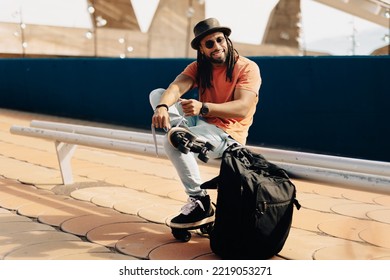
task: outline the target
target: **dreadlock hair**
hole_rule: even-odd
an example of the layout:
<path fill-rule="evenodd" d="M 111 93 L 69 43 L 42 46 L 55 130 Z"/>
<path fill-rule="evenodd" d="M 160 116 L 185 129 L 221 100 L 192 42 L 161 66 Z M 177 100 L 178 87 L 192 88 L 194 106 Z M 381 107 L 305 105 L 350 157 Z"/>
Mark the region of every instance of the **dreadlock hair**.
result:
<path fill-rule="evenodd" d="M 201 89 L 201 93 L 204 93 L 205 89 L 212 87 L 212 65 L 210 61 L 201 53 L 198 48 L 197 55 L 198 72 L 196 80 L 199 89 Z M 234 48 L 232 43 L 228 36 L 224 35 L 225 39 L 227 43 L 228 50 L 228 54 L 226 58 L 227 71 L 226 72 L 226 80 L 232 81 L 233 70 L 237 59 L 239 55 L 237 50 Z"/>

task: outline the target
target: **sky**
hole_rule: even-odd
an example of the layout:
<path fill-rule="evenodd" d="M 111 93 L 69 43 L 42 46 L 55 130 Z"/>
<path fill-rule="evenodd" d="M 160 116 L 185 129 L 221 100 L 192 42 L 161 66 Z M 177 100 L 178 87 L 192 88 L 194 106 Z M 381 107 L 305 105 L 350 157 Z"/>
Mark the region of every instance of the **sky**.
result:
<path fill-rule="evenodd" d="M 323 52 L 335 55 L 368 55 L 377 48 L 385 46 L 384 36 L 389 34 L 389 29 L 342 12 L 312 0 L 301 0 L 302 28 L 301 48 L 306 50 Z M 0 0 L 0 22 L 23 22 L 27 24 L 36 24 L 87 28 L 91 28 L 91 23 L 86 0 Z M 264 28 L 269 15 L 278 1 L 274 0 L 193 0 L 205 2 L 206 17 L 217 17 L 221 24 L 232 28 L 231 40 L 243 43 L 254 44 L 260 44 L 264 35 Z M 141 30 L 147 32 L 154 13 L 160 0 L 130 0 L 133 5 Z M 235 1 L 240 5 L 234 5 Z"/>
<path fill-rule="evenodd" d="M 352 37 L 354 36 L 356 45 L 355 50 L 355 55 L 364 55 L 369 54 L 376 49 L 386 45 L 386 43 L 384 39 L 385 35 L 389 35 L 389 29 L 360 18 L 351 15 L 330 7 L 311 0 L 301 0 L 301 9 L 303 16 L 302 24 L 304 33 L 303 35 L 304 43 L 308 49 L 329 52 L 338 55 L 350 55 L 353 47 Z"/>

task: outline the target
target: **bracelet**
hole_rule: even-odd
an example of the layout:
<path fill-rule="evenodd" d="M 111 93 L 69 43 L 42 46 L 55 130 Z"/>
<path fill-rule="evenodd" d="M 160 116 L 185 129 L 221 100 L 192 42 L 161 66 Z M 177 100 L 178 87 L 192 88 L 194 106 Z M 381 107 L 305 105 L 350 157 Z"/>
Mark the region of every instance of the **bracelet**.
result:
<path fill-rule="evenodd" d="M 165 107 L 168 112 L 169 108 L 167 104 L 160 104 L 156 106 L 156 110 L 157 109 L 161 107 Z"/>

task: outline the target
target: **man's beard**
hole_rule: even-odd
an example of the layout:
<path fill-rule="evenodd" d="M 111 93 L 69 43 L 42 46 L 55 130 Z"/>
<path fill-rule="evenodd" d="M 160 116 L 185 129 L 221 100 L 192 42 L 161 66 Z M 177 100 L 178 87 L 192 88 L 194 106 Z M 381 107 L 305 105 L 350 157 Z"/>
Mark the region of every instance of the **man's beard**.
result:
<path fill-rule="evenodd" d="M 226 55 L 222 56 L 224 57 L 214 58 L 212 55 L 212 53 L 209 57 L 208 55 L 208 61 L 209 59 L 210 63 L 214 64 L 218 64 L 221 65 L 225 63 L 226 59 Z"/>
<path fill-rule="evenodd" d="M 209 57 L 209 61 L 214 64 L 224 64 L 226 60 L 226 56 L 225 58 L 221 58 L 215 59 L 213 57 Z"/>

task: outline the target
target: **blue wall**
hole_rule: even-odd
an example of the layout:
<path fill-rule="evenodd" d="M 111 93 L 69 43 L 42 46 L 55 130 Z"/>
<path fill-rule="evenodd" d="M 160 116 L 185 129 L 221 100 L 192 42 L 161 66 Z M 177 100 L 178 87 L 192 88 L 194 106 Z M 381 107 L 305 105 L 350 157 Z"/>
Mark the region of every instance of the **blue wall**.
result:
<path fill-rule="evenodd" d="M 263 82 L 260 92 L 260 100 L 254 123 L 251 129 L 248 144 L 375 160 L 390 161 L 390 109 L 389 70 L 390 56 L 372 57 L 357 57 L 251 57 L 260 66 Z M 152 111 L 149 106 L 148 95 L 153 88 L 166 87 L 191 60 L 187 59 L 97 59 L 93 58 L 67 59 L 52 59 L 0 59 L 0 107 L 109 123 L 144 129 L 149 129 Z"/>

